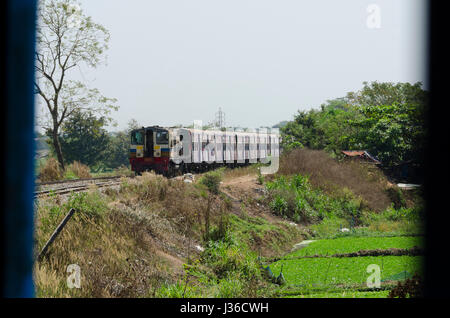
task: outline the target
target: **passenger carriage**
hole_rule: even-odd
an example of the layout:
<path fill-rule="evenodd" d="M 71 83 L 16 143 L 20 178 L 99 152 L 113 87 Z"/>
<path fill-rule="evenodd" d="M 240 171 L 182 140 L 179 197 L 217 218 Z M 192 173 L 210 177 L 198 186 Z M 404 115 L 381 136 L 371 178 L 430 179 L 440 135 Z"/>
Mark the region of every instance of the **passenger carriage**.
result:
<path fill-rule="evenodd" d="M 245 132 L 237 131 L 204 130 L 184 128 L 165 128 L 157 126 L 152 126 L 133 130 L 131 134 L 131 141 L 129 157 L 131 168 L 137 174 L 150 170 L 167 175 L 195 171 L 205 171 L 220 166 L 239 166 L 259 162 L 267 163 L 272 156 L 279 156 L 279 134 L 259 131 Z"/>

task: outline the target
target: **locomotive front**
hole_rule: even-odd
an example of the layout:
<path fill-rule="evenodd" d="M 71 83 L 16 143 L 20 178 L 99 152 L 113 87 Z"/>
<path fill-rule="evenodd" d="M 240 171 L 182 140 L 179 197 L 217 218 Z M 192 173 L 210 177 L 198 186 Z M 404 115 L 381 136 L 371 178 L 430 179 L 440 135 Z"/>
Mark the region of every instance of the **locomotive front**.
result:
<path fill-rule="evenodd" d="M 164 174 L 168 172 L 170 152 L 169 143 L 169 132 L 168 130 L 158 126 L 154 126 L 152 127 L 142 128 L 131 131 L 131 142 L 130 146 L 129 159 L 132 171 L 138 174 L 146 170 L 153 170 L 156 172 Z"/>

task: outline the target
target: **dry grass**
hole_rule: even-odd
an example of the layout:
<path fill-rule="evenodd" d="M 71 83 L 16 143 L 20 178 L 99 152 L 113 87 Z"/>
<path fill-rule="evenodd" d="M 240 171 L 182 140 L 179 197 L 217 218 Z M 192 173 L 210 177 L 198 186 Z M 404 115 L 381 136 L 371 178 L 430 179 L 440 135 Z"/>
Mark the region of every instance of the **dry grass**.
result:
<path fill-rule="evenodd" d="M 63 172 L 58 162 L 55 158 L 49 158 L 45 163 L 40 165 L 39 170 L 39 180 L 42 182 L 48 182 L 52 181 L 61 180 L 63 177 Z"/>
<path fill-rule="evenodd" d="M 342 195 L 345 189 L 350 189 L 355 195 L 359 196 L 367 203 L 368 207 L 376 211 L 381 211 L 390 206 L 391 202 L 386 190 L 390 186 L 385 176 L 374 166 L 355 161 L 339 162 L 329 156 L 326 152 L 318 150 L 302 149 L 296 149 L 282 156 L 280 162 L 280 166 L 278 174 L 286 175 L 298 173 L 304 175 L 308 175 L 311 183 L 332 195 Z"/>
<path fill-rule="evenodd" d="M 38 297 L 141 297 L 151 295 L 165 282 L 175 280 L 182 273 L 175 269 L 168 259 L 160 256 L 158 252 L 165 247 L 159 244 L 163 238 L 158 234 L 162 232 L 166 234 L 176 232 L 168 222 L 161 222 L 161 217 L 148 211 L 136 209 L 118 202 L 111 202 L 107 205 L 108 198 L 103 196 L 95 189 L 84 199 L 86 207 L 100 205 L 99 215 L 92 215 L 80 208 L 66 226 L 50 248 L 46 257 L 35 269 L 35 280 Z M 42 248 L 52 231 L 63 217 L 69 207 L 57 205 L 50 200 L 40 202 L 36 228 L 36 236 L 38 240 L 38 249 Z M 67 274 L 66 269 L 69 264 L 78 264 L 81 269 L 81 289 L 69 289 L 66 285 Z"/>
<path fill-rule="evenodd" d="M 85 178 L 91 178 L 90 170 L 88 166 L 81 163 L 77 161 L 74 161 L 73 163 L 69 165 L 68 169 L 70 169 L 77 177 L 82 179 Z"/>
<path fill-rule="evenodd" d="M 77 210 L 72 218 L 52 245 L 43 261 L 35 266 L 34 275 L 38 297 L 156 297 L 160 287 L 184 280 L 184 265 L 190 259 L 192 264 L 197 264 L 208 275 L 213 275 L 206 265 L 198 263 L 200 252 L 193 246 L 198 245 L 205 247 L 206 213 L 209 209 L 211 234 L 219 235 L 220 229 L 224 229 L 231 224 L 228 214 L 233 209 L 239 209 L 221 196 L 210 194 L 206 188 L 196 183 L 185 183 L 181 180 L 169 179 L 153 173 L 144 173 L 136 178 L 123 178 L 120 189 L 109 189 L 103 193 L 94 187 L 84 194 L 77 194 L 65 201 L 56 196 L 51 196 L 38 201 L 36 215 L 36 250 L 40 250 L 69 209 L 73 207 Z M 246 216 L 233 218 L 232 224 L 239 235 L 248 239 L 248 245 L 258 250 L 262 247 L 271 256 L 270 249 L 279 252 L 285 244 L 290 248 L 294 235 L 294 227 L 277 222 L 271 223 Z M 71 264 L 77 264 L 81 269 L 81 288 L 68 289 L 66 282 L 68 275 L 67 266 Z M 219 284 L 213 288 L 202 286 L 205 297 L 215 296 L 214 288 L 218 288 Z M 190 284 L 200 286 L 204 284 L 191 276 Z"/>
<path fill-rule="evenodd" d="M 61 180 L 69 176 L 73 178 L 91 178 L 90 170 L 88 166 L 76 161 L 71 164 L 67 166 L 65 171 L 62 170 L 58 162 L 55 158 L 49 158 L 44 164 L 40 164 L 39 170 L 39 174 L 38 178 L 40 182 L 47 182 Z"/>
<path fill-rule="evenodd" d="M 126 176 L 134 176 L 134 172 L 128 167 L 124 165 L 122 165 L 114 169 L 114 175 Z"/>
<path fill-rule="evenodd" d="M 121 190 L 111 190 L 102 195 L 95 187 L 78 199 L 71 199 L 63 205 L 57 197 L 39 200 L 36 223 L 37 250 L 41 249 L 57 225 L 71 207 L 76 207 L 77 211 L 50 248 L 48 254 L 35 270 L 35 280 L 38 297 L 152 297 L 161 285 L 179 280 L 183 274 L 183 266 L 189 254 L 192 259 L 198 252 L 193 246 L 201 243 L 204 232 L 204 214 L 207 204 L 207 199 L 195 185 L 176 180 L 169 180 L 159 175 L 146 173 L 133 179 L 122 178 Z M 81 267 L 82 289 L 69 289 L 66 285 L 67 274 L 66 269 L 69 264 L 77 264 Z M 211 224 L 217 224 L 223 204 L 219 196 L 215 196 L 211 212 Z M 188 249 L 188 241 L 192 245 Z"/>
<path fill-rule="evenodd" d="M 233 179 L 239 177 L 247 175 L 256 175 L 258 170 L 256 169 L 258 169 L 257 165 L 251 165 L 247 166 L 232 168 L 228 168 L 224 170 L 224 174 L 223 176 L 225 180 Z"/>

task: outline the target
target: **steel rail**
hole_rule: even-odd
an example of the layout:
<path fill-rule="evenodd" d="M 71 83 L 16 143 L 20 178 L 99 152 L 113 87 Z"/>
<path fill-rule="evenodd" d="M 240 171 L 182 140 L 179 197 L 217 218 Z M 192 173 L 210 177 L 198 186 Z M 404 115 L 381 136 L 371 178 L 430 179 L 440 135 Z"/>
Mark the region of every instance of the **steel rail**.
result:
<path fill-rule="evenodd" d="M 53 194 L 64 194 L 72 192 L 79 192 L 85 190 L 86 190 L 92 185 L 94 185 L 98 187 L 103 187 L 116 185 L 120 184 L 120 181 L 114 181 L 116 182 L 111 182 L 93 183 L 84 185 L 67 187 L 56 189 L 51 189 L 39 191 L 34 192 L 34 198 L 38 197 L 47 196 Z"/>
<path fill-rule="evenodd" d="M 65 180 L 51 181 L 47 182 L 43 182 L 35 183 L 36 186 L 50 185 L 55 184 L 71 183 L 80 182 L 101 180 L 108 179 L 117 179 L 123 177 L 121 176 L 112 176 L 110 177 L 105 177 L 85 178 L 75 179 Z"/>

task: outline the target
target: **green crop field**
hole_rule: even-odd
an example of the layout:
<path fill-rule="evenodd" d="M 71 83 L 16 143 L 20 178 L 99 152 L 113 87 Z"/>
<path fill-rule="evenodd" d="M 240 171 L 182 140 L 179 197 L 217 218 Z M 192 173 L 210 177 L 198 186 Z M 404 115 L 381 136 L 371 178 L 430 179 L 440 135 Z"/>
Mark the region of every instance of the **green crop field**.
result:
<path fill-rule="evenodd" d="M 333 298 L 368 298 L 387 297 L 390 290 L 367 290 L 367 280 L 373 272 L 368 270 L 368 266 L 372 264 L 378 265 L 380 269 L 380 277 L 382 284 L 386 282 L 391 285 L 396 283 L 396 281 L 408 278 L 415 273 L 422 273 L 423 256 L 376 256 L 354 257 L 329 257 L 297 258 L 302 256 L 321 255 L 326 256 L 341 253 L 349 253 L 364 250 L 399 248 L 410 248 L 414 246 L 423 247 L 423 239 L 419 237 L 344 237 L 344 238 L 320 240 L 311 243 L 306 247 L 288 254 L 282 259 L 272 263 L 270 267 L 274 275 L 278 276 L 282 270 L 286 283 L 281 291 L 284 297 Z"/>
<path fill-rule="evenodd" d="M 272 270 L 275 275 L 279 274 L 283 264 L 283 274 L 288 284 L 311 286 L 318 286 L 332 284 L 365 284 L 367 277 L 371 274 L 367 272 L 367 267 L 371 264 L 376 264 L 380 266 L 382 280 L 388 277 L 399 273 L 405 271 L 412 274 L 420 270 L 422 260 L 422 256 L 380 256 L 376 257 L 362 257 L 340 258 L 314 258 L 286 260 L 279 261 L 271 265 Z"/>
<path fill-rule="evenodd" d="M 362 250 L 384 249 L 393 248 L 400 248 L 404 249 L 414 247 L 414 246 L 423 247 L 423 239 L 420 237 L 343 237 L 343 238 L 319 240 L 311 243 L 305 248 L 303 248 L 292 253 L 284 258 L 292 258 L 310 255 L 331 255 L 341 253 L 347 253 L 356 252 Z"/>
<path fill-rule="evenodd" d="M 308 294 L 308 293 L 303 294 L 301 293 L 290 296 L 288 295 L 284 298 L 387 298 L 388 294 L 389 294 L 389 290 L 376 291 L 372 292 L 365 292 L 349 290 L 343 290 L 345 291 L 333 292 L 312 293 Z"/>

